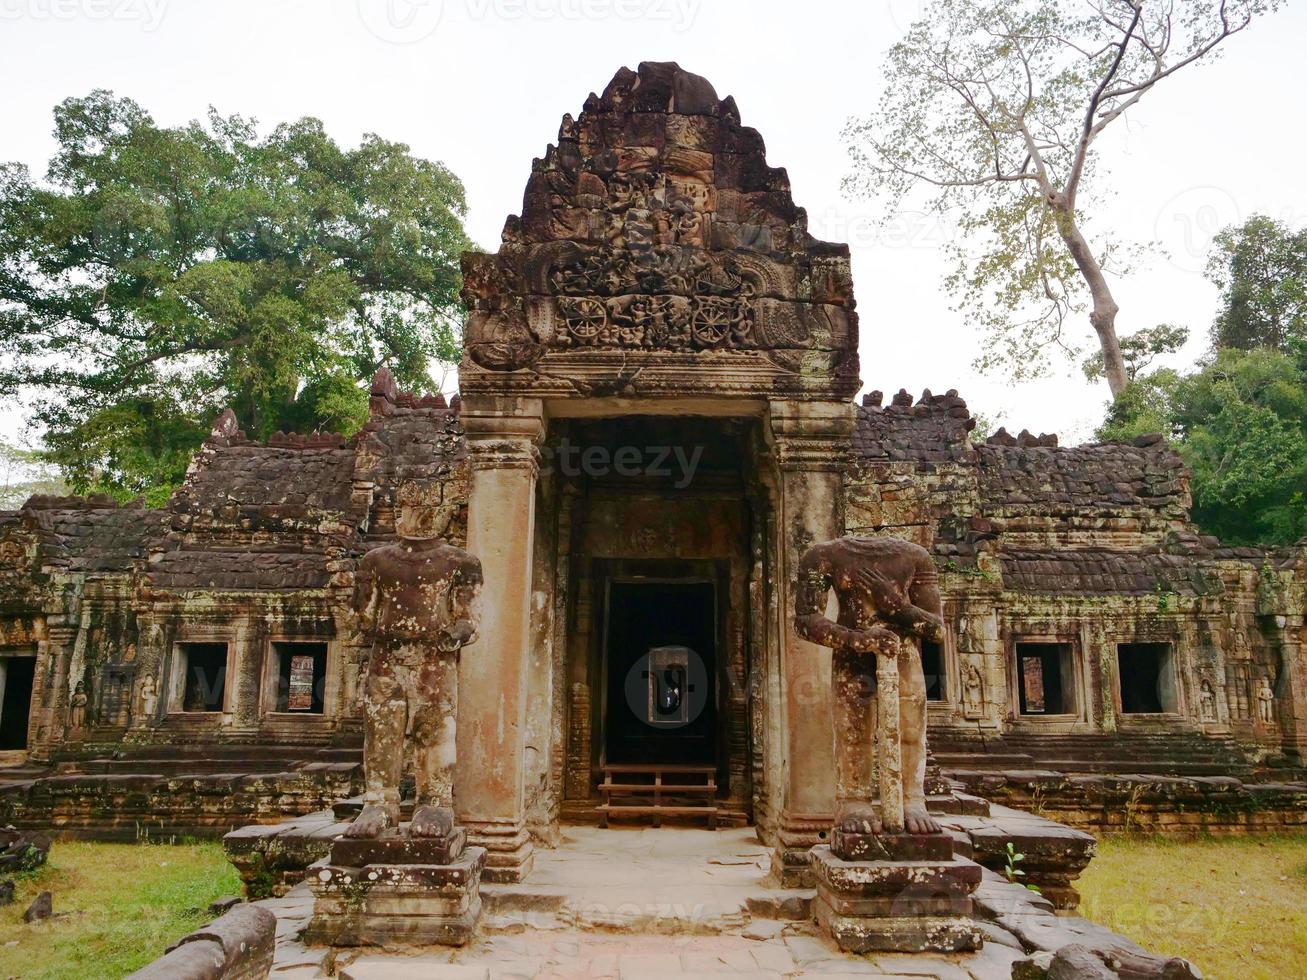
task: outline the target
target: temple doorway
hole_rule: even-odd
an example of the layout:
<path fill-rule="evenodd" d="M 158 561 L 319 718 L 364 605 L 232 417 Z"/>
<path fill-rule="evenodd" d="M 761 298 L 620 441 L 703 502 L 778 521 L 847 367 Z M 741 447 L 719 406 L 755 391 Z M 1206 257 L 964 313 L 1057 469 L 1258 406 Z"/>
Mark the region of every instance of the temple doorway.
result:
<path fill-rule="evenodd" d="M 681 795 L 693 798 L 695 814 L 715 805 L 726 824 L 751 820 L 760 747 L 751 715 L 761 704 L 750 692 L 763 643 L 766 501 L 756 472 L 761 435 L 755 418 L 687 416 L 554 419 L 544 453 L 546 479 L 539 512 L 553 530 L 562 595 L 556 621 L 565 651 L 558 661 L 567 701 L 559 729 L 564 734 L 563 809 L 569 817 L 586 821 L 614 802 L 619 788 L 646 797 L 660 783 L 679 792 L 664 794 L 663 804 Z"/>
<path fill-rule="evenodd" d="M 608 580 L 604 648 L 606 703 L 605 758 L 608 762 L 656 765 L 710 763 L 716 762 L 716 603 L 714 582 L 687 580 Z"/>
<path fill-rule="evenodd" d="M 36 659 L 32 656 L 0 656 L 0 751 L 24 751 L 28 746 L 28 729 Z"/>

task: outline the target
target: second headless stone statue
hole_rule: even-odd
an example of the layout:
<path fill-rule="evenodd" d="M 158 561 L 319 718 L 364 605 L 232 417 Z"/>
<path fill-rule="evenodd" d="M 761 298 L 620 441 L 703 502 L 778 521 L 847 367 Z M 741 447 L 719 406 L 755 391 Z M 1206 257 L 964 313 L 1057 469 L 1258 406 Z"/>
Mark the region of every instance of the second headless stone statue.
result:
<path fill-rule="evenodd" d="M 795 629 L 799 637 L 832 649 L 832 723 L 835 763 L 835 819 L 829 844 L 812 848 L 811 859 L 817 890 L 814 913 L 820 927 L 847 951 L 953 952 L 978 949 L 983 937 L 970 921 L 971 896 L 981 880 L 981 867 L 953 856 L 952 842 L 926 808 L 926 690 L 920 647 L 923 640 L 941 644 L 945 639 L 937 572 L 928 551 L 898 539 L 846 537 L 813 546 L 800 560 Z M 833 589 L 839 604 L 837 620 L 825 616 L 828 593 Z"/>
<path fill-rule="evenodd" d="M 463 944 L 470 939 L 480 914 L 479 882 L 486 855 L 485 849 L 465 846 L 466 835 L 454 822 L 453 778 L 456 761 L 457 666 L 462 647 L 476 640 L 482 572 L 478 559 L 442 539 L 458 504 L 443 502 L 441 486 L 408 482 L 399 486 L 398 542 L 367 553 L 358 570 L 355 603 L 361 629 L 374 641 L 366 675 L 364 749 L 365 793 L 361 810 L 342 836 L 334 840 L 329 858 L 311 868 L 308 880 L 315 896 L 315 914 L 307 933 L 310 942 L 344 946 L 381 945 Z M 406 743 L 412 744 L 417 795 L 410 822 L 401 823 L 400 787 Z"/>
<path fill-rule="evenodd" d="M 944 633 L 937 572 L 927 551 L 916 545 L 899 539 L 846 537 L 812 547 L 800 562 L 795 629 L 801 637 L 832 649 L 832 704 L 835 745 L 837 837 L 846 839 L 882 833 L 939 834 L 941 827 L 927 811 L 924 790 L 926 763 L 926 687 L 920 652 L 921 640 L 943 643 Z M 899 759 L 899 773 L 882 772 L 877 786 L 877 738 L 894 738 L 899 742 L 888 755 Z M 887 725 L 878 708 L 878 687 L 897 682 L 897 709 L 885 713 L 898 716 L 898 725 Z M 826 618 L 827 593 L 833 588 L 839 603 L 838 622 Z M 896 666 L 897 678 L 885 675 Z M 894 812 L 886 819 L 885 808 Z"/>

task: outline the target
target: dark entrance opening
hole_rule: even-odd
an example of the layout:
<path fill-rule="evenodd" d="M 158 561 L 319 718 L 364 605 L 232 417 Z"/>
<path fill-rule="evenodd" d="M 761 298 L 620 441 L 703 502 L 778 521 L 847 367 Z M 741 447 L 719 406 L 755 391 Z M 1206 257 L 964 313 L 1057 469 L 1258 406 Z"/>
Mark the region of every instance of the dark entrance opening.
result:
<path fill-rule="evenodd" d="M 0 668 L 4 673 L 3 683 L 4 687 L 3 700 L 0 704 L 0 750 L 22 750 L 27 748 L 28 728 L 35 667 L 35 657 L 8 657 L 0 661 Z"/>
<path fill-rule="evenodd" d="M 324 710 L 324 693 L 328 644 L 319 642 L 274 642 L 273 647 L 277 670 L 277 685 L 274 711 L 284 713 L 322 714 Z"/>
<path fill-rule="evenodd" d="M 1118 645 L 1118 669 L 1122 710 L 1124 714 L 1145 713 L 1160 713 L 1174 711 L 1174 691 L 1171 673 L 1171 643 L 1123 643 Z"/>
<path fill-rule="evenodd" d="M 710 764 L 716 761 L 715 728 L 716 627 L 715 590 L 711 582 L 614 582 L 609 583 L 604 648 L 606 668 L 606 758 L 609 763 L 672 764 Z"/>
<path fill-rule="evenodd" d="M 1070 644 L 1058 643 L 1017 643 L 1016 650 L 1020 714 L 1025 715 L 1051 715 L 1074 714 L 1075 706 Z"/>
<path fill-rule="evenodd" d="M 944 683 L 942 650 L 939 644 L 931 641 L 923 641 L 921 645 L 921 657 L 926 689 L 926 696 L 928 701 L 945 701 L 945 687 Z"/>
<path fill-rule="evenodd" d="M 181 666 L 184 678 L 182 693 L 182 710 L 186 712 L 219 712 L 223 711 L 227 658 L 227 643 L 186 643 L 181 645 Z"/>

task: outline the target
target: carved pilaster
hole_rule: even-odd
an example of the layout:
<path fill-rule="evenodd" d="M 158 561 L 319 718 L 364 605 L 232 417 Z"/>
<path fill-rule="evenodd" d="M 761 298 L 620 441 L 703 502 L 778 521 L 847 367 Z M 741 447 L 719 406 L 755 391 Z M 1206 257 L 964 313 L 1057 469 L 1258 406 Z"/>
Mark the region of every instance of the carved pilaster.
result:
<path fill-rule="evenodd" d="M 802 554 L 816 542 L 834 539 L 844 534 L 843 479 L 856 418 L 853 404 L 841 402 L 786 402 L 771 403 L 769 440 L 779 473 L 780 507 L 780 684 L 784 716 L 782 802 L 777 843 L 772 864 L 774 878 L 784 887 L 808 886 L 813 881 L 807 858 L 810 847 L 826 839 L 833 817 L 834 793 L 834 765 L 831 720 L 831 667 L 829 651 L 798 637 L 793 626 L 798 563 Z"/>
<path fill-rule="evenodd" d="M 532 865 L 532 844 L 526 829 L 525 786 L 525 752 L 534 538 L 535 488 L 538 471 L 538 447 L 544 428 L 539 400 L 482 397 L 466 399 L 461 415 L 469 443 L 471 476 L 467 549 L 481 560 L 484 577 L 483 616 L 478 642 L 464 650 L 459 667 L 458 764 L 454 794 L 459 820 L 468 827 L 471 842 L 489 850 L 485 878 L 490 881 L 522 881 Z"/>

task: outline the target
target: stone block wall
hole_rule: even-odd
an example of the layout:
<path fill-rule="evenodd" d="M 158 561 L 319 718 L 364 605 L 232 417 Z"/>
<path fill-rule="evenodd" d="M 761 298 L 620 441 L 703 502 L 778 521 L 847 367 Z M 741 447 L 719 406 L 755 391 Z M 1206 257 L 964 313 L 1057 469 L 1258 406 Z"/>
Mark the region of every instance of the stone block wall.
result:
<path fill-rule="evenodd" d="M 935 744 L 964 750 L 1057 736 L 1176 735 L 1239 748 L 1236 757 L 1212 749 L 1212 770 L 1247 778 L 1253 767 L 1275 761 L 1299 766 L 1307 735 L 1307 683 L 1302 665 L 1307 584 L 1304 549 L 1234 549 L 1199 534 L 1187 521 L 1188 479 L 1180 460 L 1160 441 L 1061 449 L 1049 435 L 972 442 L 970 412 L 956 392 L 914 399 L 902 392 L 885 405 L 874 395 L 859 409 L 843 500 L 849 532 L 905 536 L 932 549 L 939 564 L 951 637 L 937 656 L 942 681 L 930 708 Z M 373 386 L 371 420 L 355 437 L 281 435 L 261 444 L 244 437 L 229 414 L 220 418 L 180 491 L 163 511 L 94 498 L 34 498 L 18 511 L 0 514 L 0 655 L 36 658 L 28 737 L 30 759 L 58 764 L 111 755 L 142 756 L 154 746 L 280 746 L 304 753 L 359 746 L 358 693 L 366 649 L 350 617 L 354 565 L 366 549 L 393 536 L 395 487 L 403 480 L 437 481 L 456 500 L 468 499 L 468 457 L 457 404 L 400 393 L 384 371 Z M 4 798 L 14 817 L 61 821 L 73 833 L 101 821 L 113 832 L 157 807 L 155 826 L 218 827 L 230 815 L 215 771 L 197 771 L 176 814 L 164 788 L 88 782 L 74 769 L 67 783 L 7 787 Z M 534 779 L 541 825 L 555 819 L 572 743 L 559 722 L 586 700 L 561 675 L 540 682 L 557 688 Z M 276 643 L 319 643 L 326 651 L 321 714 L 274 711 Z M 1071 709 L 1048 718 L 1022 711 L 1018 643 L 1065 645 Z M 1119 644 L 1165 645 L 1169 703 L 1161 713 L 1123 711 Z M 179 652 L 186 643 L 227 644 L 222 711 L 179 711 Z M 258 820 L 322 806 L 330 798 L 293 789 L 229 811 Z M 544 618 L 535 634 L 564 649 L 567 640 Z M 172 779 L 143 762 L 127 775 Z M 464 542 L 466 514 L 455 520 L 453 538 Z M 765 801 L 770 788 L 760 779 L 754 795 Z M 768 714 L 749 709 L 756 727 Z"/>
<path fill-rule="evenodd" d="M 847 531 L 905 537 L 933 550 L 940 572 L 951 637 L 939 657 L 942 693 L 930 710 L 934 730 L 981 741 L 1013 733 L 1173 732 L 1232 737 L 1257 758 L 1301 760 L 1304 750 L 1302 634 L 1304 549 L 1226 548 L 1189 524 L 1189 473 L 1160 437 L 1144 437 L 1133 443 L 1059 448 L 1056 436 L 1000 433 L 983 443 L 972 443 L 970 412 L 955 391 L 936 397 L 928 391 L 918 400 L 901 391 L 886 406 L 879 392 L 867 397 L 859 413 L 846 489 Z M 1023 709 L 1019 663 L 1024 643 L 1065 648 L 1061 679 L 1068 695 L 1062 709 L 1044 716 Z M 1159 710 L 1139 711 L 1124 693 L 1128 657 L 1139 651 L 1166 659 L 1157 674 Z"/>

